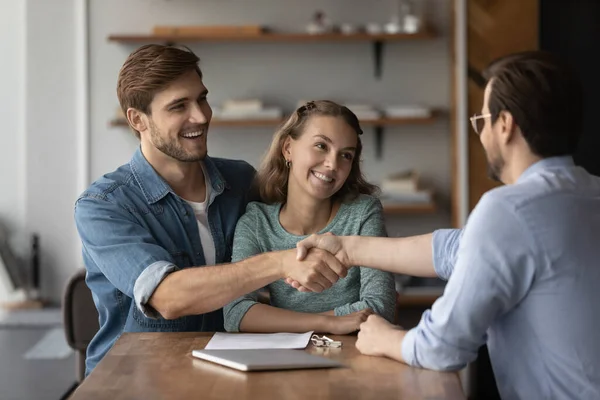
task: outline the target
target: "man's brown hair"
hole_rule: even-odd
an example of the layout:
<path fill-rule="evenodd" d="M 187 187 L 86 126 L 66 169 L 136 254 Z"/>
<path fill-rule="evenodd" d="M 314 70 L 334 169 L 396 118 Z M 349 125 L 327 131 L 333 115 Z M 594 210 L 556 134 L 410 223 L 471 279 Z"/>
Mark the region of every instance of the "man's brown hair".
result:
<path fill-rule="evenodd" d="M 491 85 L 488 105 L 492 123 L 497 120 L 501 111 L 507 111 L 511 113 L 524 138 L 533 153 L 543 158 L 548 157 L 574 154 L 583 129 L 583 95 L 582 86 L 578 76 L 571 66 L 554 54 L 542 51 L 528 51 L 505 56 L 491 63 L 484 73 Z"/>
<path fill-rule="evenodd" d="M 156 93 L 162 90 L 187 72 L 195 70 L 202 79 L 202 74 L 198 65 L 199 59 L 191 50 L 169 46 L 150 44 L 141 47 L 131 53 L 123 65 L 119 73 L 117 85 L 117 94 L 122 111 L 127 116 L 127 108 L 133 108 L 151 116 L 150 105 Z M 134 130 L 136 137 L 140 137 L 139 132 Z"/>

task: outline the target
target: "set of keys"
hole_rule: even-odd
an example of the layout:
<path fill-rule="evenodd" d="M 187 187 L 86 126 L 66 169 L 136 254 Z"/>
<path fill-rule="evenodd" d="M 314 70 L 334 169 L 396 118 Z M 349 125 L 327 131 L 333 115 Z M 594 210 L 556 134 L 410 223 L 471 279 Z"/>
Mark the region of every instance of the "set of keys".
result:
<path fill-rule="evenodd" d="M 319 337 L 317 334 L 311 336 L 311 340 L 312 344 L 316 347 L 323 348 L 338 348 L 342 347 L 342 342 L 340 341 L 336 341 L 326 336 Z"/>

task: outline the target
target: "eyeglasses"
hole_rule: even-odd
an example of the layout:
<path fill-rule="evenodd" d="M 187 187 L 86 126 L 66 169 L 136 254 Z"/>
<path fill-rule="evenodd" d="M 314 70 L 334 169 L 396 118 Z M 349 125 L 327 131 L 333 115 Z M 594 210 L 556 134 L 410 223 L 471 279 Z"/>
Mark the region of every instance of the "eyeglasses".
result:
<path fill-rule="evenodd" d="M 485 121 L 482 119 L 486 118 L 491 117 L 491 116 L 490 112 L 486 114 L 476 114 L 469 118 L 473 129 L 477 135 L 480 135 L 482 130 L 484 126 Z"/>

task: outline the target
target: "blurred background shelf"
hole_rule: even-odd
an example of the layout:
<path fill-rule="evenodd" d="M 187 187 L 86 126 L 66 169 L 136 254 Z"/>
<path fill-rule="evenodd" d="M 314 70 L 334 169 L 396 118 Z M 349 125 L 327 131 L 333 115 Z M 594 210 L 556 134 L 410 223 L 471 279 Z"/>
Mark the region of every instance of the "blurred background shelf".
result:
<path fill-rule="evenodd" d="M 300 42 L 388 42 L 413 40 L 432 39 L 436 37 L 435 33 L 430 27 L 419 32 L 412 34 L 401 33 L 395 34 L 379 34 L 357 33 L 352 34 L 330 33 L 319 34 L 297 33 L 280 33 L 276 32 L 270 33 L 253 34 L 241 33 L 182 35 L 132 34 L 113 34 L 108 36 L 109 41 L 124 43 L 140 43 L 163 42 L 171 43 L 192 42 Z"/>
<path fill-rule="evenodd" d="M 360 122 L 365 126 L 372 126 L 379 127 L 399 125 L 424 124 L 430 124 L 435 122 L 439 117 L 442 112 L 435 110 L 430 116 L 424 117 L 387 118 L 387 117 L 375 119 L 361 120 Z M 283 119 L 239 119 L 225 120 L 213 119 L 210 126 L 231 127 L 276 126 L 284 122 L 285 118 Z M 117 118 L 110 121 L 109 125 L 112 127 L 127 127 L 128 125 L 127 121 L 123 118 Z"/>

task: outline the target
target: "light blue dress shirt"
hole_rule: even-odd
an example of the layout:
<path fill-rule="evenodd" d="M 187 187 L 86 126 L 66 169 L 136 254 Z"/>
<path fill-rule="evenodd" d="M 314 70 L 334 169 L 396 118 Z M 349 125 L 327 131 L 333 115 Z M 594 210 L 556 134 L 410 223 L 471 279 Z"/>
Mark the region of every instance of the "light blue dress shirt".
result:
<path fill-rule="evenodd" d="M 402 355 L 408 364 L 436 370 L 457 370 L 476 358 L 478 347 L 487 343 L 499 391 L 503 399 L 600 399 L 600 179 L 575 166 L 571 157 L 553 157 L 535 163 L 524 172 L 515 184 L 497 188 L 485 194 L 470 216 L 464 230 L 438 230 L 433 235 L 433 253 L 435 270 L 442 279 L 448 279 L 445 292 L 423 316 L 418 326 L 408 331 L 402 344 Z"/>

